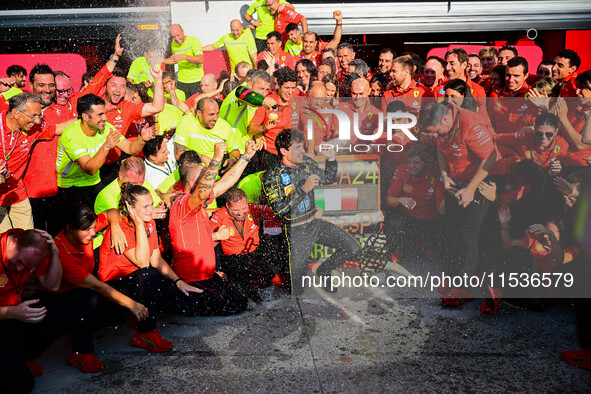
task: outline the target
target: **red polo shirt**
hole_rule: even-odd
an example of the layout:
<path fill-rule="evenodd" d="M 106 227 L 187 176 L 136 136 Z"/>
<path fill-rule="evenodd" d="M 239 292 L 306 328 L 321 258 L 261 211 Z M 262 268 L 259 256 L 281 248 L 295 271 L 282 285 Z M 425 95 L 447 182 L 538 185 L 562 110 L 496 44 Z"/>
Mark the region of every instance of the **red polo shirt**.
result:
<path fill-rule="evenodd" d="M 295 11 L 294 9 L 285 6 L 282 11 L 278 13 L 275 17 L 275 31 L 279 32 L 282 36 L 283 40 L 282 39 L 283 46 L 287 42 L 289 38 L 285 31 L 286 28 L 289 23 L 294 23 L 297 25 L 302 21 L 303 16 Z"/>
<path fill-rule="evenodd" d="M 111 229 L 110 227 L 105 231 L 104 240 L 100 247 L 100 260 L 98 274 L 98 279 L 104 282 L 119 279 L 125 277 L 138 270 L 138 267 L 134 264 L 123 254 L 117 254 L 111 244 L 111 237 L 110 235 Z M 124 253 L 135 248 L 136 244 L 135 228 L 131 225 L 126 217 L 122 217 L 120 225 L 123 232 L 126 238 L 127 244 Z M 159 248 L 155 222 L 154 220 L 145 224 L 148 237 L 150 252 L 150 258 L 155 250 Z"/>
<path fill-rule="evenodd" d="M 525 96 L 530 87 L 526 83 L 516 92 L 509 92 L 506 88 L 499 92 L 492 92 L 488 105 L 488 114 L 497 134 L 502 134 L 518 132 L 525 126 L 533 125 L 537 116 L 540 112 L 539 108 L 532 104 Z"/>
<path fill-rule="evenodd" d="M 107 110 L 106 114 L 107 120 L 110 123 L 125 137 L 129 128 L 134 121 L 140 119 L 143 108 L 145 104 L 143 103 L 138 104 L 125 100 L 121 100 L 117 106 L 111 109 Z M 109 151 L 105 164 L 110 164 L 115 162 L 121 157 L 121 152 L 119 148 L 115 147 Z"/>
<path fill-rule="evenodd" d="M 282 106 L 278 104 L 278 109 L 274 110 L 262 106 L 257 109 L 251 121 L 251 124 L 256 125 L 265 125 L 270 119 L 274 119 L 278 122 L 276 126 L 263 132 L 263 137 L 266 144 L 265 150 L 273 154 L 278 155 L 275 145 L 275 140 L 278 134 L 283 130 L 291 127 L 292 105 L 292 101 L 291 99 L 287 105 Z M 279 104 L 279 99 L 277 93 L 273 93 L 267 96 L 272 98 Z"/>
<path fill-rule="evenodd" d="M 579 133 L 581 133 L 586 121 L 587 115 L 591 110 L 591 106 L 575 106 L 571 103 L 567 103 L 570 104 L 567 116 L 569 121 L 574 129 Z M 561 129 L 560 134 L 565 137 L 569 143 L 569 150 L 570 156 L 568 162 L 569 165 L 576 166 L 587 166 L 586 158 L 591 155 L 591 145 L 581 150 L 577 150 L 574 144 L 570 140 L 565 132 Z"/>
<path fill-rule="evenodd" d="M 275 57 L 276 65 L 276 69 L 283 67 L 287 67 L 295 71 L 295 63 L 296 65 L 295 57 L 288 53 L 280 49 Z M 264 53 L 267 51 L 262 51 L 264 52 L 260 52 L 257 58 L 257 63 L 262 60 L 264 60 Z"/>
<path fill-rule="evenodd" d="M 55 126 L 43 128 L 42 126 L 37 124 L 27 133 L 19 132 L 13 133 L 8 127 L 6 123 L 6 111 L 0 115 L 2 124 L 0 126 L 0 141 L 2 145 L 0 152 L 2 156 L 0 163 L 6 162 L 8 169 L 13 175 L 0 185 L 0 206 L 9 206 L 22 201 L 27 198 L 26 188 L 23 179 L 24 173 L 30 158 L 31 148 L 32 144 L 37 140 L 47 140 L 52 138 L 55 134 Z M 40 179 L 37 182 L 45 181 Z"/>
<path fill-rule="evenodd" d="M 263 206 L 256 204 L 248 204 L 249 208 L 249 213 L 243 222 L 236 222 L 225 207 L 216 210 L 210 219 L 213 233 L 223 225 L 233 230 L 229 239 L 220 242 L 225 255 L 227 256 L 236 254 L 241 255 L 252 253 L 259 247 L 259 224 L 264 220 L 270 220 L 275 217 L 269 207 Z"/>
<path fill-rule="evenodd" d="M 173 257 L 171 265 L 176 274 L 183 278 L 184 282 L 193 282 L 211 279 L 215 273 L 216 265 L 214 246 L 211 227 L 205 204 L 191 211 L 189 204 L 190 194 L 182 194 L 174 200 L 170 212 L 169 227 L 173 251 Z M 208 202 L 213 201 L 213 193 Z"/>
<path fill-rule="evenodd" d="M 576 93 L 577 89 L 575 81 L 578 75 L 576 72 L 571 74 L 558 83 L 560 93 L 559 94 L 560 97 L 578 97 Z"/>
<path fill-rule="evenodd" d="M 498 135 L 497 142 L 500 151 L 504 158 L 507 158 L 511 163 L 519 159 L 528 159 L 532 160 L 541 168 L 547 168 L 551 163 L 552 159 L 559 160 L 564 166 L 564 162 L 568 160 L 569 156 L 568 149 L 568 144 L 565 139 L 558 135 L 555 136 L 549 148 L 543 151 L 539 150 L 536 146 L 535 132 L 521 133 L 517 133 Z"/>
<path fill-rule="evenodd" d="M 30 160 L 24 176 L 24 181 L 26 188 L 28 197 L 34 198 L 51 197 L 57 195 L 58 190 L 56 174 L 56 162 L 59 137 L 54 135 L 52 138 L 46 141 L 37 141 L 32 148 Z M 55 125 L 73 118 L 77 117 L 70 103 L 64 106 L 60 106 L 53 102 L 49 107 L 45 108 L 43 112 L 43 125 Z"/>
<path fill-rule="evenodd" d="M 443 200 L 443 186 L 437 174 L 433 171 L 429 171 L 422 177 L 418 177 L 412 176 L 409 168 L 409 164 L 403 164 L 397 168 L 392 178 L 387 196 L 412 198 L 416 202 L 416 206 L 410 210 L 401 205 L 401 209 L 404 214 L 411 216 L 418 220 L 432 220 L 440 216 L 438 211 L 438 207 Z"/>
<path fill-rule="evenodd" d="M 406 104 L 407 110 L 417 116 L 421 107 L 421 97 L 433 97 L 431 90 L 419 84 L 412 79 L 411 82 L 407 88 L 403 90 L 400 86 L 395 86 L 391 89 L 387 90 L 383 95 L 384 98 L 404 98 L 404 103 Z M 388 102 L 392 101 L 391 99 L 383 100 L 382 107 L 384 114 Z"/>
<path fill-rule="evenodd" d="M 505 166 L 501 155 L 498 150 L 494 140 L 494 132 L 488 122 L 480 115 L 471 111 L 452 107 L 454 124 L 449 134 L 443 137 L 437 137 L 437 147 L 447 159 L 450 171 L 449 175 L 455 182 L 464 183 L 469 183 L 475 174 L 481 161 L 488 158 L 493 152 L 497 153 L 496 163 L 488 175 L 505 174 Z"/>
<path fill-rule="evenodd" d="M 312 52 L 311 54 L 307 55 L 304 54 L 303 51 L 297 56 L 296 55 L 295 60 L 296 64 L 299 60 L 303 59 L 307 59 L 313 62 L 315 67 L 318 68 L 318 67 L 322 62 L 322 51 L 327 48 L 328 43 L 321 40 L 320 39 L 317 45 L 318 49 Z"/>
<path fill-rule="evenodd" d="M 11 229 L 0 236 L 0 286 L 0 306 L 13 306 L 22 303 L 22 295 L 24 287 L 28 279 L 33 272 L 37 278 L 45 275 L 49 266 L 49 258 L 44 259 L 36 268 L 30 270 L 26 269 L 20 272 L 7 272 L 6 268 L 7 264 L 5 257 L 5 253 L 7 245 L 7 240 L 9 236 L 17 236 L 25 231 L 21 229 Z"/>

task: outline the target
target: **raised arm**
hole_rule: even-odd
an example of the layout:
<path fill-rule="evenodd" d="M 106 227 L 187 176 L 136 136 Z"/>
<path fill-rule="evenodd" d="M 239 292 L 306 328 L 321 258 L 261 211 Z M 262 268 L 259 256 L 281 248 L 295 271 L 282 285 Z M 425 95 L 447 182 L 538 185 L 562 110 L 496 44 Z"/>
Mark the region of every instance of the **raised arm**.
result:
<path fill-rule="evenodd" d="M 222 177 L 219 181 L 215 183 L 213 189 L 215 198 L 217 197 L 225 192 L 236 184 L 247 165 L 256 152 L 256 143 L 252 140 L 247 140 L 245 147 L 245 152 L 238 160 Z"/>
<path fill-rule="evenodd" d="M 340 43 L 342 36 L 342 12 L 340 11 L 334 11 L 333 14 L 333 19 L 335 19 L 336 23 L 334 31 L 332 40 L 327 44 L 327 48 L 334 49 L 336 49 Z"/>
<path fill-rule="evenodd" d="M 154 95 L 152 103 L 148 103 L 144 105 L 142 111 L 141 116 L 145 117 L 157 114 L 161 112 L 164 108 L 165 101 L 163 84 L 162 81 L 162 69 L 158 66 L 153 66 L 150 71 L 152 76 L 154 79 Z"/>
<path fill-rule="evenodd" d="M 215 149 L 213 157 L 208 166 L 205 173 L 198 182 L 189 200 L 189 206 L 192 210 L 204 204 L 210 198 L 218 172 L 219 166 L 227 149 L 225 143 L 219 142 L 215 144 Z"/>

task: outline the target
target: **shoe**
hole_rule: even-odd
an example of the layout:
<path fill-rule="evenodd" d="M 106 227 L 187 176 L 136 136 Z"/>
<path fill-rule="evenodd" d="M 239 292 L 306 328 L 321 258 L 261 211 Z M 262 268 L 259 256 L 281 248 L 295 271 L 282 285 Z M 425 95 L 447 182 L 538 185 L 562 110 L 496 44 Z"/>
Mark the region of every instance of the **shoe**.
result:
<path fill-rule="evenodd" d="M 499 309 L 500 303 L 498 300 L 489 299 L 485 299 L 484 303 L 480 306 L 480 312 L 485 313 L 487 313 L 491 315 L 495 314 L 498 309 Z"/>
<path fill-rule="evenodd" d="M 446 293 L 446 296 L 441 298 L 441 301 L 444 305 L 454 307 L 458 307 L 463 304 L 474 300 L 473 294 L 470 291 L 453 288 Z"/>
<path fill-rule="evenodd" d="M 26 360 L 26 364 L 30 372 L 33 377 L 37 377 L 44 373 L 44 369 L 42 366 L 35 362 L 30 360 Z"/>
<path fill-rule="evenodd" d="M 101 371 L 105 367 L 102 361 L 95 357 L 93 353 L 82 354 L 71 351 L 66 363 L 78 369 L 82 372 L 87 373 L 93 373 Z"/>
<path fill-rule="evenodd" d="M 165 352 L 169 351 L 173 349 L 173 345 L 168 341 L 161 336 L 157 329 L 150 332 L 142 333 L 136 332 L 132 338 L 132 344 L 135 346 L 146 349 L 153 352 Z"/>
<path fill-rule="evenodd" d="M 561 354 L 564 361 L 572 365 L 577 367 L 586 369 L 591 371 L 591 351 L 584 348 L 576 351 L 565 351 Z"/>
<path fill-rule="evenodd" d="M 401 261 L 403 257 L 403 253 L 399 250 L 395 250 L 391 255 L 391 260 L 393 263 L 397 263 Z"/>
<path fill-rule="evenodd" d="M 286 274 L 276 274 L 274 278 L 272 280 L 272 284 L 279 287 L 285 287 L 289 286 L 288 279 Z"/>

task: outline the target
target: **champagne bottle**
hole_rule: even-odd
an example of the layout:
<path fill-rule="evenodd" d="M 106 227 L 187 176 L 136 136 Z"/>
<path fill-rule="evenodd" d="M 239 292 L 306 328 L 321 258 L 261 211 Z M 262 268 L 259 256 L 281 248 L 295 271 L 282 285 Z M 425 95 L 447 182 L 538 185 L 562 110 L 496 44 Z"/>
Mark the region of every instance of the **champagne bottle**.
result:
<path fill-rule="evenodd" d="M 261 106 L 265 98 L 263 95 L 253 90 L 241 85 L 236 88 L 235 94 L 238 99 L 250 105 L 258 107 Z M 272 109 L 277 110 L 279 106 L 275 105 Z"/>

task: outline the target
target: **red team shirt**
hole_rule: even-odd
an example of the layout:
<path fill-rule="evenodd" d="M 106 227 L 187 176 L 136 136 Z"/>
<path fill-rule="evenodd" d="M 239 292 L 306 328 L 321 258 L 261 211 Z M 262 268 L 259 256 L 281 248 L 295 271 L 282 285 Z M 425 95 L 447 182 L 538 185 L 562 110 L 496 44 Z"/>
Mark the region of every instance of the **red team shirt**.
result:
<path fill-rule="evenodd" d="M 60 293 L 76 289 L 80 283 L 86 279 L 93 272 L 95 265 L 93 246 L 92 242 L 83 246 L 83 251 L 79 251 L 72 246 L 65 236 L 63 230 L 53 239 L 58 249 L 63 272 L 61 285 L 57 293 Z M 106 214 L 100 214 L 97 219 L 96 228 L 99 229 L 105 227 L 106 223 Z"/>
<path fill-rule="evenodd" d="M 110 226 L 105 232 L 104 239 L 100 249 L 100 259 L 98 275 L 99 280 L 106 282 L 106 281 L 119 279 L 128 276 L 140 268 L 135 265 L 123 254 L 116 254 L 115 249 L 111 247 Z M 125 252 L 135 248 L 136 244 L 135 233 L 135 228 L 131 225 L 126 217 L 122 217 L 120 225 L 122 230 L 125 235 L 127 242 L 127 246 Z M 155 249 L 159 249 L 155 223 L 153 219 L 151 222 L 145 224 L 148 237 L 150 252 L 150 258 Z"/>
<path fill-rule="evenodd" d="M 520 131 L 522 127 L 533 125 L 537 116 L 540 112 L 539 108 L 534 105 L 524 97 L 530 88 L 525 82 L 521 89 L 514 93 L 510 92 L 505 89 L 499 92 L 492 92 L 490 96 L 488 108 L 488 114 L 497 134 L 501 134 L 512 133 Z"/>
<path fill-rule="evenodd" d="M 55 134 L 55 126 L 43 129 L 40 125 L 36 124 L 28 133 L 19 132 L 13 133 L 8 127 L 6 123 L 6 112 L 0 114 L 2 124 L 0 124 L 0 142 L 2 146 L 0 153 L 2 156 L 0 163 L 6 162 L 8 169 L 12 174 L 3 184 L 0 184 L 0 206 L 9 206 L 23 201 L 27 198 L 27 194 L 23 177 L 30 156 L 32 144 L 38 140 L 50 140 Z"/>
<path fill-rule="evenodd" d="M 447 159 L 450 171 L 449 175 L 454 181 L 462 183 L 469 183 L 476 173 L 481 160 L 487 159 L 493 152 L 497 153 L 496 163 L 489 173 L 489 175 L 503 174 L 505 171 L 505 166 L 494 140 L 494 132 L 489 123 L 485 122 L 482 116 L 468 110 L 452 108 L 454 119 L 454 125 L 449 134 L 442 138 L 437 138 L 437 147 Z"/>
<path fill-rule="evenodd" d="M 571 74 L 558 83 L 560 92 L 559 95 L 561 97 L 578 97 L 576 93 L 577 89 L 575 81 L 578 75 L 576 72 Z"/>
<path fill-rule="evenodd" d="M 216 264 L 213 238 L 209 219 L 205 204 L 191 211 L 189 204 L 190 194 L 182 194 L 174 200 L 170 212 L 170 230 L 173 252 L 173 258 L 171 265 L 176 274 L 183 278 L 186 283 L 211 279 L 215 273 Z M 213 193 L 208 202 L 213 202 Z"/>
<path fill-rule="evenodd" d="M 0 235 L 0 262 L 0 306 L 13 306 L 22 303 L 22 295 L 25 284 L 33 272 L 37 278 L 45 275 L 49 266 L 49 258 L 44 259 L 35 269 L 29 270 L 26 269 L 20 272 L 7 272 L 6 269 L 5 253 L 8 236 L 17 236 L 25 231 L 21 229 L 12 229 Z"/>
<path fill-rule="evenodd" d="M 295 63 L 296 65 L 295 57 L 288 53 L 282 50 L 280 50 L 275 57 L 276 65 L 276 69 L 283 67 L 287 67 L 295 71 Z M 258 64 L 258 62 L 264 59 L 264 51 L 260 52 L 256 60 Z"/>
<path fill-rule="evenodd" d="M 249 208 L 249 213 L 243 223 L 235 222 L 225 206 L 215 211 L 210 220 L 213 232 L 223 225 L 233 230 L 233 232 L 228 240 L 220 241 L 224 254 L 227 256 L 236 254 L 241 255 L 252 253 L 258 248 L 260 242 L 259 237 L 259 223 L 264 220 L 270 220 L 275 217 L 269 207 L 256 204 L 248 204 Z"/>
<path fill-rule="evenodd" d="M 418 220 L 432 220 L 439 217 L 438 207 L 443 200 L 444 195 L 443 190 L 443 186 L 437 175 L 434 171 L 429 171 L 422 177 L 416 177 L 411 175 L 408 164 L 403 164 L 397 168 L 391 182 L 388 192 L 388 196 L 397 197 L 405 197 L 414 199 L 416 206 L 411 210 L 407 209 L 401 205 L 401 210 L 403 213 L 413 217 Z"/>
<path fill-rule="evenodd" d="M 555 136 L 549 148 L 543 151 L 539 150 L 536 146 L 535 135 L 533 131 L 526 133 L 521 133 L 505 134 L 498 136 L 497 141 L 500 151 L 507 160 L 511 163 L 520 159 L 528 159 L 532 160 L 541 168 L 547 168 L 551 163 L 553 159 L 558 160 L 564 165 L 569 162 L 568 144 L 565 139 L 558 135 Z"/>
<path fill-rule="evenodd" d="M 290 23 L 294 23 L 297 25 L 302 21 L 303 16 L 295 11 L 294 9 L 288 7 L 284 7 L 282 11 L 277 14 L 275 18 L 275 31 L 279 32 L 282 36 L 282 40 L 283 46 L 287 42 L 289 38 L 285 32 L 286 27 Z"/>

